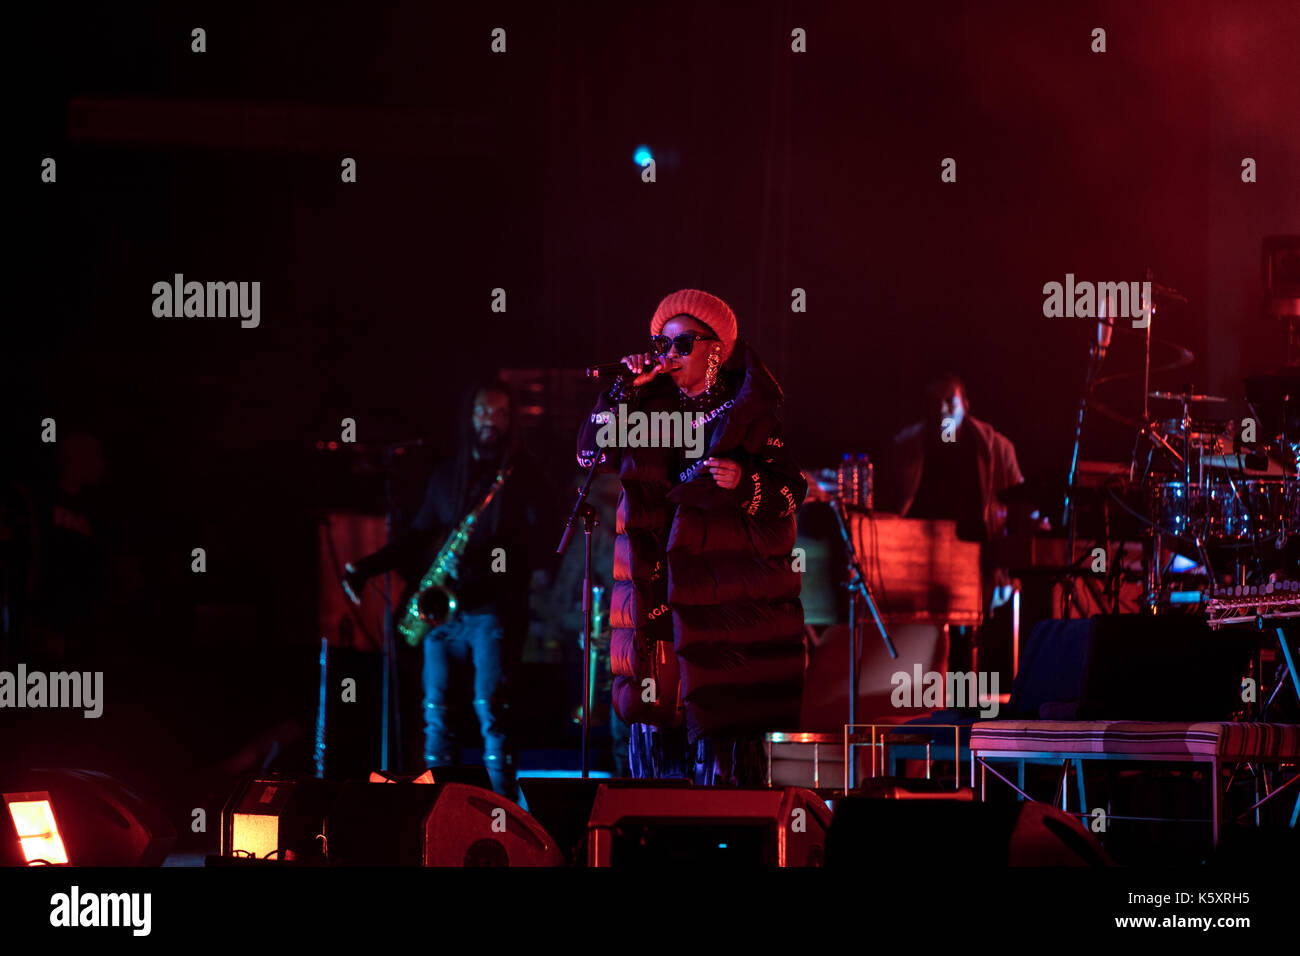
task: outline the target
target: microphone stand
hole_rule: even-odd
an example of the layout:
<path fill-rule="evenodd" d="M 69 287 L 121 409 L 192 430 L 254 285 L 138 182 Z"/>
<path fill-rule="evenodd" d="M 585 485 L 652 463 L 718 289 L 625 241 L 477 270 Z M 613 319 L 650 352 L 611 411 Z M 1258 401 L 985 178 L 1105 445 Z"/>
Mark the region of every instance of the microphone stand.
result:
<path fill-rule="evenodd" d="M 582 638 L 583 660 L 583 698 L 581 728 L 582 736 L 581 777 L 587 780 L 590 772 L 590 716 L 593 704 L 594 688 L 591 681 L 592 639 L 591 629 L 592 617 L 591 597 L 592 587 L 591 549 L 593 528 L 599 524 L 595 510 L 586 500 L 603 456 L 603 451 L 597 447 L 595 456 L 566 523 L 555 554 L 563 555 L 567 549 L 575 524 L 580 518 L 583 522 L 584 540 L 584 567 L 582 604 L 583 626 Z M 591 367 L 586 370 L 589 377 L 600 377 L 600 368 Z M 633 374 L 630 370 L 624 369 L 614 378 L 620 379 Z"/>
<path fill-rule="evenodd" d="M 1065 565 L 1070 568 L 1071 579 L 1066 582 L 1068 586 L 1063 588 L 1062 603 L 1062 615 L 1067 615 L 1073 593 L 1074 555 L 1077 521 L 1077 475 L 1082 431 L 1085 413 L 1095 385 L 1097 375 L 1104 361 L 1106 346 L 1094 341 L 1091 346 L 1088 366 L 1076 413 L 1074 439 L 1065 495 L 1063 525 L 1067 530 L 1067 547 Z M 1113 325 L 1113 319 L 1107 318 L 1099 320 Z"/>
<path fill-rule="evenodd" d="M 602 449 L 597 448 L 594 459 L 565 526 L 556 554 L 563 555 L 566 551 L 576 523 L 580 518 L 583 522 L 584 544 L 584 568 L 582 605 L 583 627 L 583 672 L 582 681 L 583 693 L 582 720 L 581 777 L 587 779 L 590 773 L 590 717 L 593 693 L 591 679 L 592 568 L 591 564 L 592 530 L 599 523 L 595 509 L 586 500 L 603 455 Z"/>
<path fill-rule="evenodd" d="M 391 746 L 390 737 L 390 725 L 394 707 L 399 707 L 396 694 L 397 683 L 394 679 L 396 656 L 392 594 L 392 571 L 384 574 L 384 601 L 385 605 L 382 650 L 382 696 L 383 718 L 382 722 L 380 766 L 381 771 L 388 771 Z M 395 510 L 395 501 L 393 473 L 398 449 L 409 443 L 399 443 L 385 446 L 382 452 L 385 488 L 385 544 L 390 547 L 393 542 L 393 521 Z M 401 739 L 400 710 L 397 716 L 396 736 Z"/>
<path fill-rule="evenodd" d="M 392 737 L 401 740 L 401 716 L 396 675 L 397 661 L 394 630 L 395 618 L 393 611 L 391 570 L 384 573 L 384 620 L 381 656 L 381 693 L 382 701 L 380 770 L 388 771 Z M 381 444 L 365 443 L 356 446 L 350 450 L 367 455 L 378 450 L 379 467 L 383 472 L 385 501 L 385 548 L 393 545 L 393 528 L 395 511 L 394 474 L 397 458 L 409 449 L 421 447 L 426 443 L 422 439 Z M 375 474 L 373 460 L 362 459 L 361 465 L 354 466 L 354 472 L 371 476 Z M 362 605 L 362 595 L 353 593 L 345 581 L 342 586 L 347 599 L 358 608 Z M 322 734 L 318 734 L 318 767 L 322 767 L 325 744 Z M 322 668 L 322 696 L 324 691 L 325 672 Z M 395 723 L 395 735 L 389 732 L 391 723 Z M 399 747 L 398 764 L 403 763 Z M 321 653 L 327 655 L 327 646 Z"/>
<path fill-rule="evenodd" d="M 858 649 L 859 643 L 859 622 L 857 611 L 858 600 L 864 600 L 891 658 L 896 659 L 898 654 L 889 636 L 872 594 L 850 533 L 847 509 L 842 499 L 836 496 L 830 502 L 845 549 L 848 579 L 845 585 L 849 592 L 850 665 L 849 670 L 848 723 L 853 726 L 856 722 L 856 704 L 859 669 Z M 856 779 L 856 754 L 853 746 L 848 746 L 846 758 L 848 787 L 852 788 Z"/>

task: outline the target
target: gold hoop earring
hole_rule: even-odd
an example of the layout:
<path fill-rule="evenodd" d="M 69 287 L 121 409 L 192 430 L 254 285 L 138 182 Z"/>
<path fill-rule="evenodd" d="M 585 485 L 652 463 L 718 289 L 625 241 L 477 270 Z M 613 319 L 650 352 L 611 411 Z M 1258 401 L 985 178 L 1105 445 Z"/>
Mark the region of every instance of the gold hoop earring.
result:
<path fill-rule="evenodd" d="M 717 373 L 720 362 L 720 348 L 714 347 L 710 352 L 706 373 L 706 388 L 712 388 L 716 381 Z"/>

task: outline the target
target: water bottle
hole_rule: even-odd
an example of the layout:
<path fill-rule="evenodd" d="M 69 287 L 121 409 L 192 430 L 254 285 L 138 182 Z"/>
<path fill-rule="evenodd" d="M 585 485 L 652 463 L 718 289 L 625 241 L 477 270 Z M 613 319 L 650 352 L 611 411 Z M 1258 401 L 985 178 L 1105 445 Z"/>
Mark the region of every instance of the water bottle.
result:
<path fill-rule="evenodd" d="M 847 506 L 851 504 L 852 484 L 851 473 L 854 469 L 851 455 L 845 452 L 839 465 L 837 473 L 837 491 L 840 501 Z"/>
<path fill-rule="evenodd" d="M 863 453 L 858 456 L 856 467 L 859 477 L 860 496 L 858 501 L 858 505 L 869 511 L 874 509 L 874 481 L 873 466 L 867 454 Z"/>

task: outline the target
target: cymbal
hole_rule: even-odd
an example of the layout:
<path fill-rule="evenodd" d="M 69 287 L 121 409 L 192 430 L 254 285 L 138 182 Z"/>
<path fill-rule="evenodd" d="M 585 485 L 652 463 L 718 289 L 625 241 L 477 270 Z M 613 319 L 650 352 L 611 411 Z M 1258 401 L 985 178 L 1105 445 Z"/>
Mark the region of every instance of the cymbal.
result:
<path fill-rule="evenodd" d="M 1110 420 L 1135 430 L 1142 428 L 1142 423 L 1138 418 L 1127 415 L 1112 408 L 1094 397 L 1089 397 L 1087 401 L 1087 407 L 1094 410 Z"/>
<path fill-rule="evenodd" d="M 1225 403 L 1229 400 L 1223 397 L 1205 394 L 1189 393 L 1180 393 L 1160 391 L 1153 391 L 1148 393 L 1148 397 L 1156 399 L 1182 402 Z"/>
<path fill-rule="evenodd" d="M 1153 356 L 1150 370 L 1152 374 L 1164 374 L 1192 365 L 1195 359 L 1194 353 L 1189 349 L 1173 341 L 1160 336 L 1152 336 Z M 1116 372 L 1096 378 L 1094 390 L 1108 383 L 1130 380 L 1142 376 L 1144 372 L 1142 366 L 1134 369 Z M 1154 350 L 1155 345 L 1165 352 L 1169 360 L 1156 362 Z"/>

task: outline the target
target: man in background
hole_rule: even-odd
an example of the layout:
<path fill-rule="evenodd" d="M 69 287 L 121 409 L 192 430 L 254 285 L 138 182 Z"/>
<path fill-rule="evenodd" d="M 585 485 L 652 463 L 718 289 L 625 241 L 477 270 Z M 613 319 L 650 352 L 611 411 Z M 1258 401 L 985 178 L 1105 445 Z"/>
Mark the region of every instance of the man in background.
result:
<path fill-rule="evenodd" d="M 1024 481 L 1012 442 L 989 424 L 969 414 L 970 400 L 963 380 L 949 372 L 933 382 L 926 388 L 926 417 L 894 436 L 888 464 L 893 509 L 903 517 L 956 521 L 959 538 L 983 543 L 1000 533 L 1005 524 L 1006 510 L 998 501 L 998 494 Z"/>

